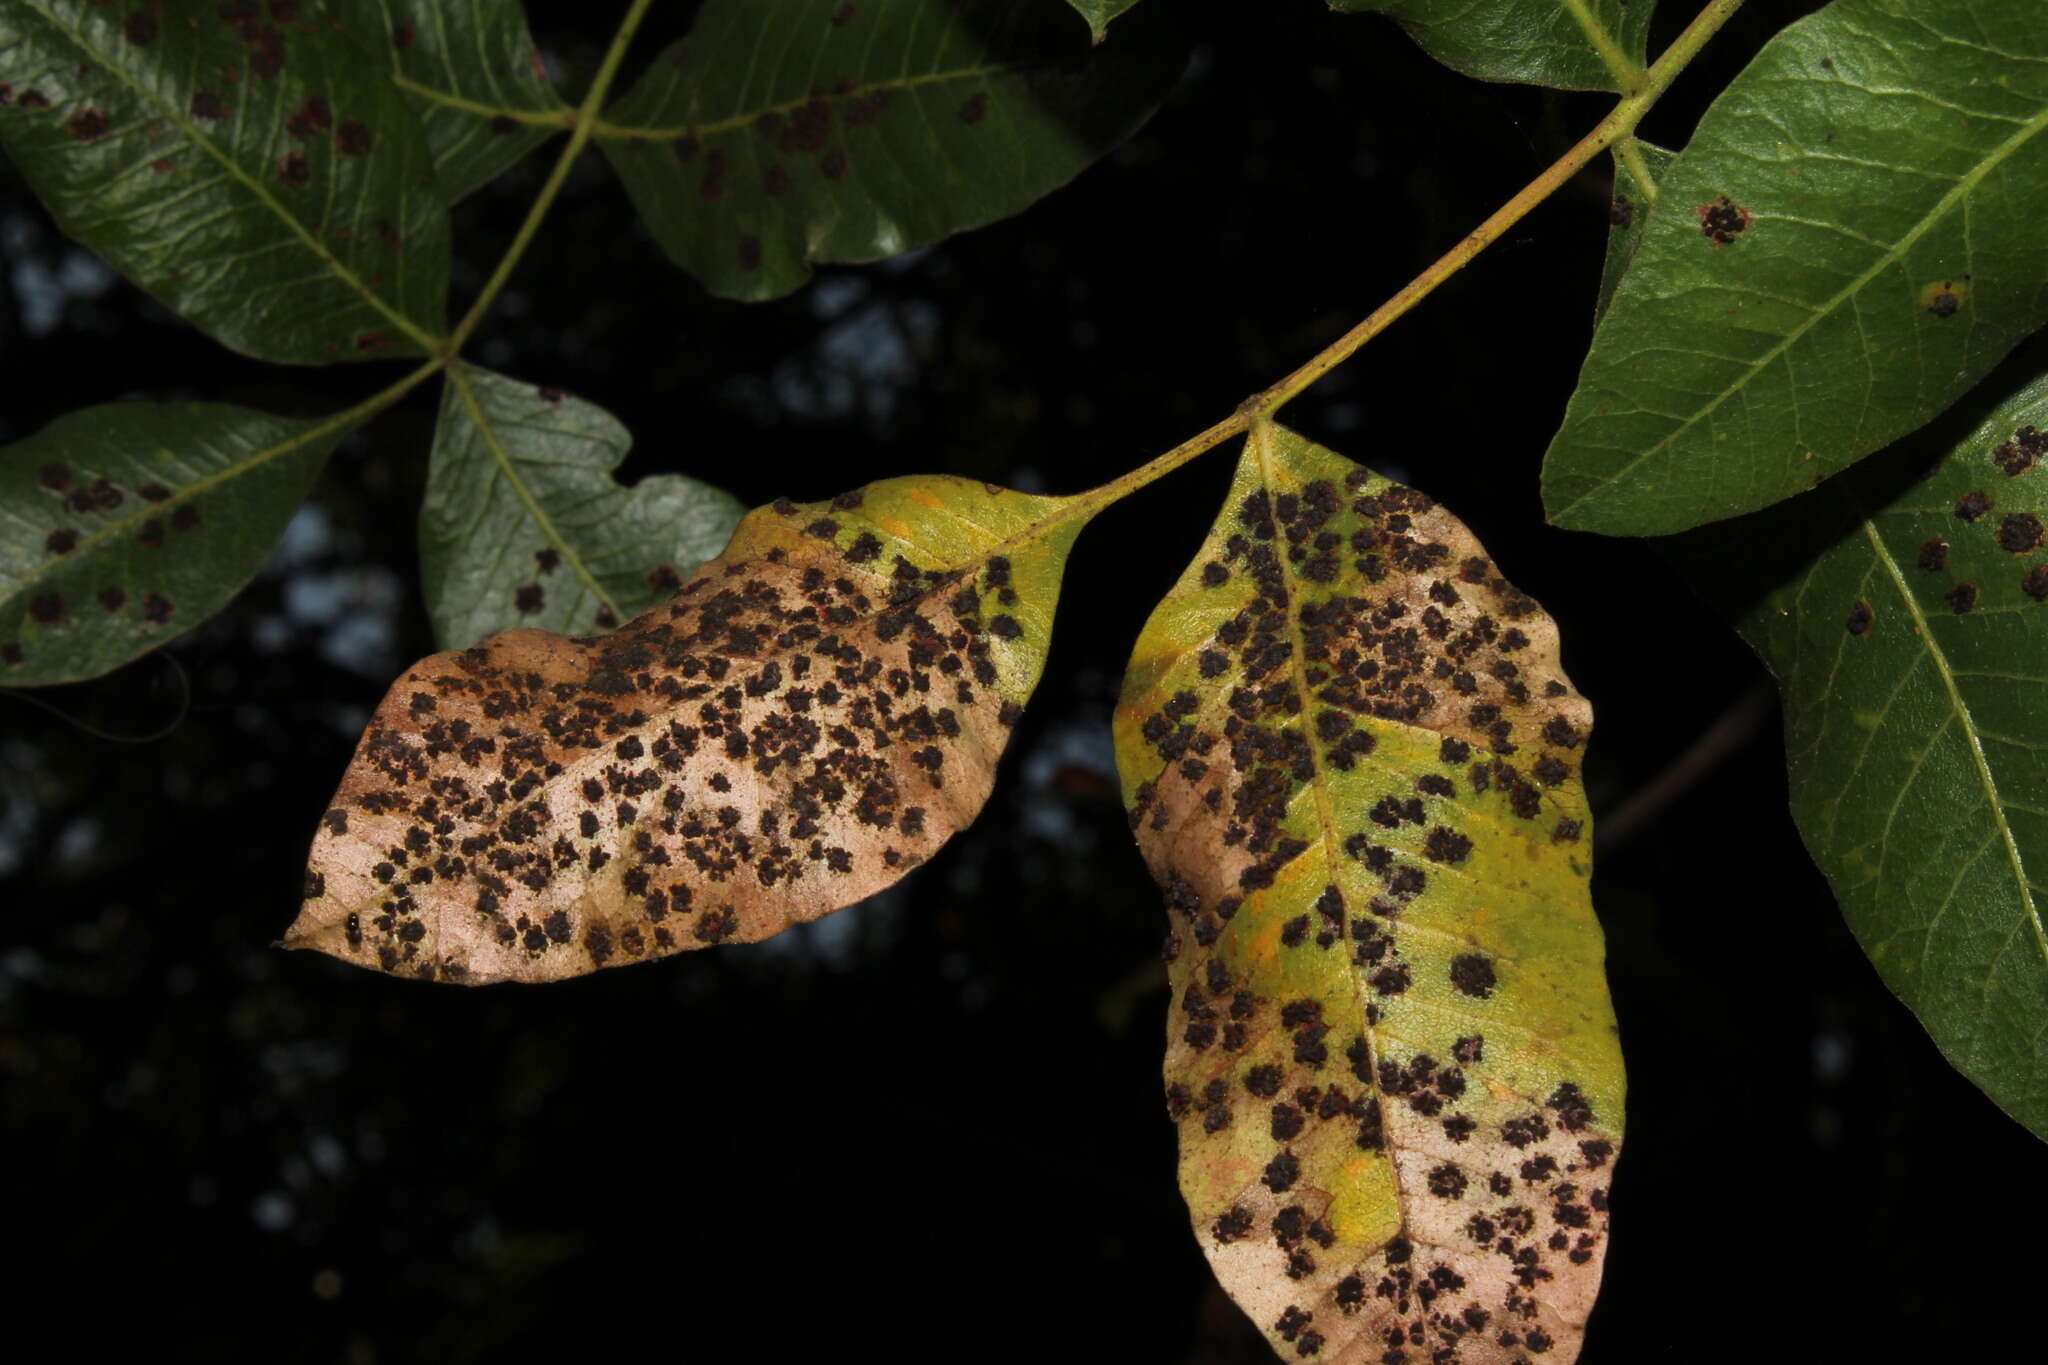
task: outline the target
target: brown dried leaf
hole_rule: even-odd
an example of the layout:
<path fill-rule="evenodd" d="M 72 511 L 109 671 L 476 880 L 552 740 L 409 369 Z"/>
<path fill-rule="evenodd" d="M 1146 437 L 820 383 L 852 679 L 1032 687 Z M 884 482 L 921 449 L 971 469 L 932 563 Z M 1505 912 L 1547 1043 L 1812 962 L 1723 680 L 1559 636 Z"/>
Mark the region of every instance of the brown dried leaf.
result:
<path fill-rule="evenodd" d="M 1168 1108 L 1179 1127 L 1182 1191 L 1217 1278 L 1286 1357 L 1345 1362 L 1563 1362 L 1576 1356 L 1605 1255 L 1609 1166 L 1619 1144 L 1623 1080 L 1589 892 L 1589 825 L 1578 763 L 1592 716 L 1560 669 L 1555 624 L 1501 576 L 1472 534 L 1443 508 L 1273 424 L 1254 426 L 1223 516 L 1139 637 L 1116 716 L 1118 761 L 1140 846 L 1170 906 Z"/>
<path fill-rule="evenodd" d="M 717 943 L 758 940 L 871 895 L 923 861 L 981 810 L 1005 742 L 1042 668 L 1066 553 L 1095 502 L 1033 497 L 953 477 L 890 479 L 823 504 L 778 503 L 748 513 L 722 556 L 702 566 L 671 600 L 602 637 L 515 630 L 419 662 L 394 685 L 373 718 L 312 848 L 304 907 L 284 942 L 399 975 L 472 983 L 550 980 Z"/>

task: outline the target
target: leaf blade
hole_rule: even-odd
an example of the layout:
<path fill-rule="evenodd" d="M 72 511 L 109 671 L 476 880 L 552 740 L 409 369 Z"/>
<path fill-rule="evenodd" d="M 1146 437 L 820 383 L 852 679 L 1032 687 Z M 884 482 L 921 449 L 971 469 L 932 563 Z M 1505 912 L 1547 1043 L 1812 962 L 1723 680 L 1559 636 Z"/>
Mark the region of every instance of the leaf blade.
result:
<path fill-rule="evenodd" d="M 711 0 L 688 37 L 670 48 L 608 114 L 598 139 L 645 221 L 671 259 L 719 296 L 749 300 L 777 297 L 801 286 L 815 263 L 873 261 L 1015 213 L 1070 179 L 1142 122 L 1180 72 L 1179 49 L 1144 16 L 1119 26 L 1117 39 L 1091 52 L 1069 22 L 1044 6 L 1005 0 L 912 0 L 886 7 L 849 7 L 826 0 L 779 0 L 770 29 L 781 39 L 764 69 L 758 58 L 767 6 L 745 0 Z"/>
<path fill-rule="evenodd" d="M 430 163 L 416 122 L 391 83 L 341 35 L 282 29 L 257 18 L 168 22 L 66 0 L 24 0 L 0 13 L 0 79 L 15 89 L 10 107 L 0 107 L 0 142 L 67 232 L 105 256 L 114 267 L 224 345 L 263 360 L 315 364 L 426 352 L 441 329 L 449 246 L 445 212 L 429 186 Z"/>
<path fill-rule="evenodd" d="M 868 896 L 922 862 L 977 813 L 992 787 L 995 764 L 1042 668 L 1067 550 L 1096 505 L 1084 499 L 1038 498 L 944 475 L 887 480 L 822 504 L 775 503 L 747 514 L 723 555 L 701 567 L 673 598 L 606 637 L 569 637 L 522 629 L 422 661 L 396 682 L 375 715 L 312 846 L 305 903 L 284 942 L 395 974 L 466 983 L 552 980 L 719 943 L 755 941 Z"/>
<path fill-rule="evenodd" d="M 462 649 L 488 634 L 524 626 L 571 634 L 609 628 L 652 607 L 725 546 L 745 509 L 727 493 L 681 474 L 653 475 L 629 490 L 613 481 L 612 472 L 629 452 L 632 438 L 609 412 L 556 390 L 521 384 L 476 366 L 452 365 L 437 427 L 420 519 L 423 585 L 437 640 L 444 648 Z"/>
<path fill-rule="evenodd" d="M 1139 637 L 1116 716 L 1117 761 L 1141 847 L 1176 916 L 1167 949 L 1176 1002 L 1169 1028 L 1168 1106 L 1180 1129 L 1183 1193 L 1217 1277 L 1282 1351 L 1343 1357 L 1429 1316 L 1412 1294 L 1415 1283 L 1495 1323 L 1573 1353 L 1596 1287 L 1604 1244 L 1604 1169 L 1619 1141 L 1623 1082 L 1581 853 L 1588 820 L 1575 757 L 1591 714 L 1557 669 L 1555 626 L 1495 571 L 1467 530 L 1430 502 L 1280 428 L 1261 423 L 1249 438 L 1223 516 Z M 1470 1339 L 1484 1361 L 1516 1355 L 1489 1335 Z M 1425 667 L 1433 657 L 1454 662 L 1450 684 Z"/>
<path fill-rule="evenodd" d="M 1652 4 L 1625 0 L 1501 0 L 1477 6 L 1463 0 L 1330 0 L 1331 8 L 1340 12 L 1381 14 L 1395 21 L 1431 56 L 1463 74 L 1491 81 L 1531 83 L 1566 89 L 1622 91 L 1641 75 Z"/>
<path fill-rule="evenodd" d="M 327 454 L 357 422 L 352 416 L 294 421 L 224 404 L 121 403 L 69 413 L 27 439 L 0 450 L 0 684 L 49 685 L 99 676 L 191 629 L 214 615 L 253 577 L 309 489 Z"/>
<path fill-rule="evenodd" d="M 2048 450 L 2048 376 L 2024 385 L 1953 446 L 1905 442 L 1806 496 L 1672 542 L 1677 563 L 1734 622 L 1777 679 L 1784 702 L 1792 813 L 1809 851 L 1833 888 L 1845 919 L 1889 988 L 1913 1011 L 1948 1060 L 2016 1120 L 2048 1139 L 2048 1050 L 2038 1026 L 2048 1015 L 2048 876 L 2048 821 L 2033 804 L 2048 777 L 2037 695 L 2048 661 L 2039 637 L 2048 573 L 2033 534 L 2048 512 L 2038 461 Z"/>
<path fill-rule="evenodd" d="M 1579 384 L 1545 461 L 1544 505 L 1556 525 L 1621 534 L 1663 534 L 1751 510 L 1809 487 L 1918 426 L 1948 405 L 2048 316 L 2048 253 L 2030 227 L 2048 189 L 2048 18 L 2032 7 L 2003 8 L 1979 31 L 1976 12 L 1953 0 L 1897 11 L 1874 0 L 1844 0 L 1780 33 L 1714 104 L 1664 182 L 1672 206 L 1654 218 L 1595 336 Z"/>
<path fill-rule="evenodd" d="M 451 204 L 493 179 L 565 127 L 573 115 L 548 80 L 518 0 L 472 0 L 460 7 L 434 0 L 344 0 L 351 28 L 381 36 L 398 87 L 405 91 L 425 133 L 439 188 Z"/>

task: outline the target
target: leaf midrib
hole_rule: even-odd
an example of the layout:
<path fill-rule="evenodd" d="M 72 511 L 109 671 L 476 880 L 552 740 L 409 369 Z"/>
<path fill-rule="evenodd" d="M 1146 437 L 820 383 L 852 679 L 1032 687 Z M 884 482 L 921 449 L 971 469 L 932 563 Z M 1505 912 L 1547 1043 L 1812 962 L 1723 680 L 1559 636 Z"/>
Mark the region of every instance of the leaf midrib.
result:
<path fill-rule="evenodd" d="M 1393 1119 L 1378 1081 L 1380 1054 L 1376 1027 L 1371 1021 L 1363 981 L 1347 962 L 1339 968 L 1353 992 L 1367 1067 L 1373 1078 L 1371 1088 L 1386 1148 L 1383 1153 L 1402 1233 L 1409 1231 L 1410 1213 L 1393 1148 L 1395 1143 Z M 1311 784 L 1316 800 L 1319 841 L 1322 846 L 1327 884 L 1336 885 L 1342 865 L 1335 841 L 1336 824 L 1321 748 L 1310 742 Z M 1289 671 L 1303 698 L 1313 695 L 1306 674 L 1305 648 L 1296 607 L 1300 580 L 1296 577 L 1285 553 L 1276 553 L 1288 594 L 1286 616 L 1289 646 Z M 1258 461 L 1261 487 L 1272 498 L 1276 484 L 1273 444 L 1275 424 L 1263 420 L 1254 424 L 1246 440 Z"/>
<path fill-rule="evenodd" d="M 1899 262 L 1913 245 L 1956 207 L 1987 175 L 2048 126 L 2048 107 L 2044 107 L 1954 184 L 1927 213 L 1863 272 L 1843 287 L 1748 366 L 1744 373 L 1663 437 L 1551 514 L 1554 521 L 1612 490 L 1614 485 L 1660 454 L 1738 393 L 1815 327 L 1868 287 L 1878 276 Z"/>
<path fill-rule="evenodd" d="M 1883 567 L 1907 610 L 1916 636 L 1924 643 L 1926 654 L 1935 667 L 1967 743 L 1971 758 L 2013 873 L 2023 908 L 2044 961 L 2048 963 L 2048 934 L 2032 892 L 2022 856 L 2006 816 L 1999 790 L 1958 682 L 1901 569 L 1877 531 L 1868 513 L 1845 487 L 1842 491 L 1859 516 L 1861 528 L 1878 563 Z"/>
<path fill-rule="evenodd" d="M 746 129 L 768 114 L 790 114 L 825 96 L 807 95 L 714 120 L 669 127 L 635 127 L 613 124 L 600 119 L 594 125 L 593 137 L 619 139 L 677 140 L 687 136 L 700 137 Z M 836 99 L 851 99 L 870 92 L 907 90 L 933 84 L 983 78 L 1062 65 L 1057 59 L 1041 59 L 922 73 L 917 75 L 864 82 L 829 97 Z M 519 117 L 518 111 L 506 110 L 512 117 Z"/>
<path fill-rule="evenodd" d="M 137 83 L 118 60 L 112 60 L 78 31 L 49 11 L 46 0 L 27 0 L 53 29 L 61 33 L 97 64 L 113 72 L 127 87 L 181 131 L 188 141 L 214 160 L 260 204 L 286 225 L 294 237 L 334 276 L 430 354 L 440 346 L 442 339 L 424 330 L 372 290 L 320 242 L 232 157 L 227 155 L 178 108 L 165 103 L 155 92 Z"/>

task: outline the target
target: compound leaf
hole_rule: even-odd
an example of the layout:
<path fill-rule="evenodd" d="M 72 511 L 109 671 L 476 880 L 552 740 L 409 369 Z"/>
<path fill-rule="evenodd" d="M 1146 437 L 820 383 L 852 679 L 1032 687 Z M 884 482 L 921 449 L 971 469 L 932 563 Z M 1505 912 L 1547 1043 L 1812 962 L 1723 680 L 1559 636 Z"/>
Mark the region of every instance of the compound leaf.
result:
<path fill-rule="evenodd" d="M 376 60 L 332 27 L 331 15 L 316 0 L 264 10 L 245 0 L 165 16 L 151 6 L 104 7 L 81 0 L 12 0 L 0 10 L 0 143 L 69 233 L 104 256 L 115 268 L 222 343 L 257 358 L 288 363 L 321 363 L 423 352 L 441 329 L 449 250 L 448 224 L 418 121 Z"/>
<path fill-rule="evenodd" d="M 2048 684 L 2048 482 L 2048 375 L 2025 386 L 1954 447 L 1930 453 L 1928 442 L 1908 441 L 1805 496 L 1675 542 L 1689 576 L 1728 611 L 1778 680 L 1784 702 L 1792 812 L 1809 850 L 1831 883 L 1848 923 L 1886 983 L 1919 1018 L 1948 1059 L 2016 1120 L 2048 1139 L 2048 735 L 2041 699 Z"/>
<path fill-rule="evenodd" d="M 1947 1 L 1841 0 L 1778 35 L 1712 106 L 1662 182 L 1660 200 L 1599 327 L 1543 474 L 1546 509 L 1557 525 L 1618 534 L 1660 534 L 1752 510 L 1811 487 L 1938 414 L 2048 317 L 2048 239 L 2038 230 L 2048 186 L 2048 7 Z"/>
<path fill-rule="evenodd" d="M 530 35 L 519 0 L 340 0 L 353 34 L 388 53 L 392 74 L 424 128 L 440 192 L 451 203 L 487 183 L 573 120 L 573 112 L 556 95 Z"/>
<path fill-rule="evenodd" d="M 1275 425 L 1253 427 L 1222 517 L 1137 641 L 1116 715 L 1117 760 L 1139 845 L 1170 906 L 1167 1107 L 1180 1128 L 1181 1184 L 1200 1241 L 1223 1285 L 1286 1355 L 1375 1360 L 1395 1333 L 1468 1362 L 1519 1361 L 1526 1350 L 1572 1357 L 1597 1290 L 1606 1241 L 1608 1168 L 1620 1141 L 1624 1082 L 1588 887 L 1590 835 L 1579 762 L 1591 711 L 1561 673 L 1554 623 L 1501 576 L 1469 531 L 1437 505 Z"/>
<path fill-rule="evenodd" d="M 0 450 L 0 685 L 33 685 L 75 681 L 103 674 L 191 629 L 219 611 L 255 574 L 308 490 L 325 457 L 353 424 L 352 419 L 292 420 L 222 404 L 162 405 L 136 402 L 95 407 L 61 417 L 25 440 Z"/>
<path fill-rule="evenodd" d="M 1641 75 L 1653 0 L 1491 0 L 1476 4 L 1471 0 L 1329 0 L 1333 11 L 1381 14 L 1396 21 L 1428 53 L 1451 68 L 1480 79 L 1537 84 L 1569 89 L 1619 91 Z"/>
<path fill-rule="evenodd" d="M 462 648 L 491 633 L 526 625 L 568 634 L 611 628 L 672 595 L 685 577 L 724 547 L 745 508 L 727 493 L 681 474 L 655 475 L 626 490 L 611 475 L 632 444 L 626 429 L 605 410 L 556 390 L 517 382 L 470 365 L 452 365 L 443 399 L 420 521 L 423 584 L 437 639 L 446 648 Z"/>
<path fill-rule="evenodd" d="M 960 478 L 929 476 L 886 480 L 822 504 L 777 503 L 748 513 L 722 556 L 700 567 L 674 598 L 601 638 L 518 630 L 421 661 L 398 680 L 376 712 L 312 848 L 304 908 L 284 942 L 399 975 L 467 983 L 551 980 L 707 945 L 761 939 L 872 894 L 927 858 L 982 807 L 998 758 L 1042 668 L 1066 553 L 1098 501 L 1028 496 Z"/>
<path fill-rule="evenodd" d="M 915 0 L 857 5 L 825 0 L 708 0 L 689 36 L 658 57 L 645 77 L 610 111 L 598 137 L 642 215 L 670 257 L 716 295 L 756 301 L 789 293 L 808 279 L 811 263 L 873 261 L 1015 213 L 1074 176 L 1139 125 L 1182 71 L 1183 49 L 1146 19 L 1120 25 L 1116 38 L 1091 51 L 1085 34 L 1044 0 Z"/>

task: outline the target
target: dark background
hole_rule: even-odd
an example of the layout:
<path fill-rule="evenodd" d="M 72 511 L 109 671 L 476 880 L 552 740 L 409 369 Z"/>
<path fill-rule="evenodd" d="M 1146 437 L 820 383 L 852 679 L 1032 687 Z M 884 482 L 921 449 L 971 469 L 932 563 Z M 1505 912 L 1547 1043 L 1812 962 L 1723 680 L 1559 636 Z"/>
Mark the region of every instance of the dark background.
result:
<path fill-rule="evenodd" d="M 169 1360 L 460 1361 L 580 1353 L 781 1360 L 886 1350 L 896 1358 L 1259 1361 L 1266 1348 L 1211 1283 L 1179 1199 L 1161 1090 L 1163 911 L 1122 822 L 1107 719 L 1129 642 L 1204 533 L 1235 457 L 1220 451 L 1103 515 L 1075 551 L 1050 664 L 981 821 L 891 891 L 782 939 L 537 988 L 453 989 L 397 981 L 269 947 L 294 913 L 306 846 L 369 709 L 405 661 L 430 650 L 411 537 L 436 396 L 431 385 L 342 447 L 273 564 L 230 610 L 168 651 L 91 685 L 0 697 L 0 1225 L 17 1256 L 4 1296 L 87 1351 L 118 1342 Z M 1776 718 L 1755 660 L 1646 546 L 1548 530 L 1537 502 L 1538 464 L 1583 354 L 1605 231 L 1607 184 L 1590 171 L 1286 414 L 1305 432 L 1448 503 L 1562 623 L 1568 666 L 1600 717 L 1586 772 L 1603 827 L 1596 887 L 1632 1088 L 1605 1287 L 1584 1361 L 1903 1357 L 1987 1347 L 2005 1313 L 2032 1309 L 2026 1241 L 2048 1211 L 2048 1153 L 1951 1071 L 1859 954 L 1789 823 Z M 1282 0 L 1264 6 L 1175 4 L 1197 44 L 1190 76 L 1138 138 L 1019 218 L 878 267 L 827 270 L 793 298 L 753 307 L 712 300 L 659 256 L 597 158 L 587 158 L 472 353 L 486 365 L 608 406 L 638 437 L 628 476 L 677 469 L 720 481 L 747 502 L 823 497 L 887 474 L 942 470 L 1057 493 L 1101 483 L 1197 430 L 1337 336 L 1591 127 L 1607 101 L 1476 83 L 1439 69 L 1383 22 Z M 288 414 L 328 413 L 390 381 L 391 366 L 284 371 L 215 348 L 69 244 L 0 165 L 0 440 L 15 440 L 68 410 L 126 396 L 224 399 Z M 1772 29 L 1814 6 L 1754 0 L 1644 129 L 1671 144 Z M 494 263 L 555 151 L 550 147 L 457 211 L 457 304 Z M 536 35 L 577 91 L 618 5 L 533 4 Z M 642 58 L 688 19 L 678 5 L 638 47 Z M 1713 762 L 1669 772 L 1701 740 Z"/>

